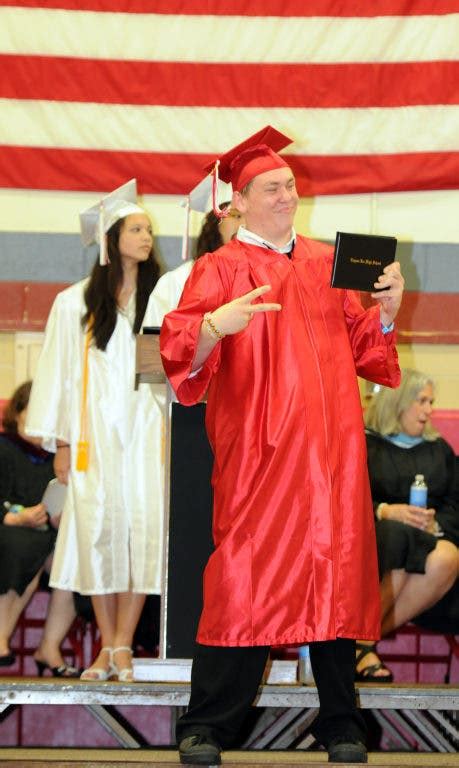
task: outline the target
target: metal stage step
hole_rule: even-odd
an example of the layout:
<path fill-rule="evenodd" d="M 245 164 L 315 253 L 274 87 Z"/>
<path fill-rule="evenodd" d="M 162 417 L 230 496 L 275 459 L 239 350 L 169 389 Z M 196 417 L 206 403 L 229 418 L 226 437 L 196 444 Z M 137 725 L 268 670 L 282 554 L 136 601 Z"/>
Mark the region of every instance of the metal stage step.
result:
<path fill-rule="evenodd" d="M 135 705 L 187 706 L 191 686 L 187 683 L 162 683 L 140 682 L 130 683 L 85 681 L 67 678 L 28 678 L 0 677 L 0 712 L 10 705 L 29 704 Z M 387 684 L 379 686 L 371 684 L 358 684 L 356 688 L 360 708 L 367 709 L 459 710 L 459 686 L 447 684 Z M 261 685 L 255 706 L 268 707 L 308 707 L 317 708 L 319 704 L 316 686 L 292 685 Z"/>
<path fill-rule="evenodd" d="M 26 749 L 0 748 L 0 768 L 86 768 L 148 768 L 168 768 L 179 765 L 178 754 L 175 750 L 129 750 L 95 749 L 91 750 L 71 749 Z M 284 768 L 298 768 L 298 766 L 312 766 L 316 768 L 329 768 L 331 764 L 326 761 L 326 755 L 322 752 L 304 752 L 300 753 L 267 751 L 260 752 L 228 751 L 222 755 L 224 768 L 270 768 L 278 765 Z M 368 764 L 374 768 L 458 768 L 459 760 L 457 755 L 398 753 L 370 753 Z"/>
<path fill-rule="evenodd" d="M 135 732 L 129 729 L 118 716 L 116 706 L 135 705 L 169 706 L 175 714 L 188 703 L 190 688 L 189 683 L 148 683 L 90 682 L 72 679 L 0 678 L 0 713 L 7 715 L 9 709 L 18 705 L 82 705 L 114 738 L 119 745 L 129 750 L 143 747 Z M 380 729 L 388 736 L 391 751 L 438 753 L 455 755 L 455 766 L 459 767 L 457 752 L 459 748 L 459 686 L 447 685 L 383 685 L 362 684 L 356 687 L 360 708 L 372 711 Z M 252 731 L 242 746 L 253 754 L 260 754 L 264 750 L 284 750 L 288 749 L 309 750 L 312 755 L 318 749 L 310 730 L 318 711 L 318 696 L 316 687 L 298 685 L 262 685 L 255 706 L 263 708 Z"/>

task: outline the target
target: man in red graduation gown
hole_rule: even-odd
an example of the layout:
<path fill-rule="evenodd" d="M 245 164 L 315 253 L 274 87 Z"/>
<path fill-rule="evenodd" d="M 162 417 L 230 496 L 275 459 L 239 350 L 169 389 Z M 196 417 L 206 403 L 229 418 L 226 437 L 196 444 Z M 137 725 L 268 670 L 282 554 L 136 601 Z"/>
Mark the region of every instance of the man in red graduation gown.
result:
<path fill-rule="evenodd" d="M 220 750 L 232 744 L 256 694 L 271 645 L 310 643 L 310 657 L 321 703 L 314 733 L 329 751 L 329 760 L 366 762 L 365 727 L 354 698 L 355 638 L 378 639 L 380 630 L 379 591 L 372 508 L 367 476 L 365 446 L 357 374 L 385 385 L 398 386 L 400 375 L 392 325 L 401 301 L 403 283 L 398 262 L 388 266 L 379 279 L 375 305 L 364 311 L 355 292 L 330 287 L 332 248 L 295 234 L 293 222 L 298 200 L 293 173 L 278 152 L 291 141 L 268 126 L 219 160 L 220 177 L 233 183 L 233 205 L 245 215 L 246 225 L 232 242 L 198 260 L 186 284 L 178 309 L 166 315 L 160 335 L 163 365 L 181 404 L 194 405 L 208 393 L 206 424 L 215 459 L 213 475 L 214 497 L 213 531 L 215 547 L 204 574 L 204 605 L 198 631 L 189 710 L 179 721 L 177 731 L 181 762 L 199 764 L 220 763 Z"/>

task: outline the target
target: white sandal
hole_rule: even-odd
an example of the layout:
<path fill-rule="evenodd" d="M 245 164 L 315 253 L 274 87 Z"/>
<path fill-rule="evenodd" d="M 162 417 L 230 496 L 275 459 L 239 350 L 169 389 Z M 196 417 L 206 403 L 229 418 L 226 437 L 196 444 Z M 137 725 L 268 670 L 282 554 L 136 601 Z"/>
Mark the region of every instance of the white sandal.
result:
<path fill-rule="evenodd" d="M 99 682 L 107 681 L 115 675 L 116 671 L 113 662 L 113 648 L 105 646 L 101 648 L 98 655 L 102 652 L 108 652 L 109 656 L 109 664 L 108 669 L 105 669 L 93 666 L 93 665 L 83 671 L 80 676 L 80 680 Z"/>
<path fill-rule="evenodd" d="M 118 668 L 116 663 L 114 659 L 116 653 L 120 651 L 126 651 L 130 653 L 132 658 L 133 651 L 131 647 L 127 646 L 119 646 L 114 648 L 112 653 L 113 665 L 114 670 L 117 675 L 119 682 L 133 682 L 133 670 L 132 665 L 121 669 Z"/>

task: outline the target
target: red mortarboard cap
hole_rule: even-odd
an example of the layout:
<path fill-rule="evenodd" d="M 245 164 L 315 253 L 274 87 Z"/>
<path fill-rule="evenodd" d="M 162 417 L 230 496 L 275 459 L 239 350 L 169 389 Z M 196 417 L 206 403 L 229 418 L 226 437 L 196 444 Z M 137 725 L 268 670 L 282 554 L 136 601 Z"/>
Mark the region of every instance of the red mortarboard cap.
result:
<path fill-rule="evenodd" d="M 283 158 L 276 153 L 294 141 L 278 131 L 271 126 L 267 126 L 229 151 L 219 158 L 218 173 L 219 178 L 228 183 L 232 182 L 233 190 L 240 191 L 256 176 L 261 173 L 288 165 Z M 212 172 L 215 167 L 216 161 L 205 168 L 208 172 Z"/>

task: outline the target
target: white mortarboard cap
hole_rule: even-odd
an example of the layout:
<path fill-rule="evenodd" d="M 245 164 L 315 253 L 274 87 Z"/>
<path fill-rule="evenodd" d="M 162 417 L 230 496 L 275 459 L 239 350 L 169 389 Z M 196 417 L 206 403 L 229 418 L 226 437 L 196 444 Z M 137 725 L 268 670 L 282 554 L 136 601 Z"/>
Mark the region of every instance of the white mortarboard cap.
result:
<path fill-rule="evenodd" d="M 181 204 L 185 209 L 185 223 L 182 241 L 182 261 L 187 260 L 189 247 L 189 214 L 190 210 L 204 213 L 210 211 L 212 207 L 212 176 L 209 174 L 196 185 L 190 192 Z M 219 194 L 225 199 L 231 200 L 232 196 L 232 185 L 219 181 Z"/>
<path fill-rule="evenodd" d="M 105 266 L 108 262 L 108 257 L 106 247 L 105 235 L 115 222 L 128 215 L 136 213 L 145 213 L 144 209 L 137 204 L 137 188 L 136 179 L 132 179 L 101 199 L 97 204 L 79 213 L 82 240 L 84 245 L 88 246 L 94 243 L 98 243 L 100 247 L 100 264 Z"/>

